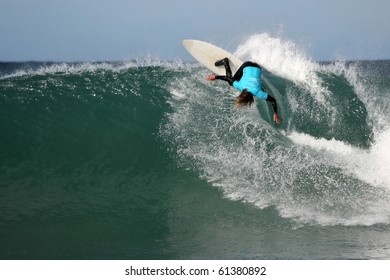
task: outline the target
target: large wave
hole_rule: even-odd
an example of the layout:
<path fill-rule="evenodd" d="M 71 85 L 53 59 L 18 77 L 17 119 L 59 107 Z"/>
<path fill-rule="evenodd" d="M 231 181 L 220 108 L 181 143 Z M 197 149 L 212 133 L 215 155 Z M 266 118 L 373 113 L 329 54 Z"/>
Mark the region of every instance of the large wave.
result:
<path fill-rule="evenodd" d="M 82 133 L 84 123 L 94 124 L 96 134 L 111 130 L 114 126 L 109 121 L 105 130 L 100 127 L 102 123 L 95 121 L 97 117 L 106 118 L 102 109 L 108 104 L 117 106 L 122 113 L 119 119 L 109 113 L 118 133 L 142 135 L 143 139 L 155 143 L 155 126 L 161 121 L 159 133 L 174 153 L 170 153 L 180 166 L 191 169 L 222 191 L 227 198 L 246 202 L 260 208 L 275 207 L 281 216 L 300 222 L 327 225 L 370 225 L 380 223 L 390 224 L 390 180 L 388 175 L 390 171 L 390 95 L 386 64 L 337 61 L 325 63 L 315 62 L 293 42 L 265 34 L 256 34 L 240 44 L 234 53 L 243 60 L 252 60 L 265 67 L 264 79 L 266 88 L 278 101 L 282 125 L 277 127 L 272 122 L 272 108 L 263 101 L 258 101 L 256 106 L 239 110 L 233 109 L 234 90 L 221 81 L 209 82 L 204 79 L 208 72 L 197 64 L 156 60 L 109 63 L 71 63 L 23 64 L 0 74 L 2 84 L 8 92 L 1 95 L 7 102 L 30 104 L 31 115 L 35 117 L 42 115 L 50 119 L 57 114 L 76 119 Z M 11 106 L 3 115 L 4 124 L 14 115 Z M 63 137 L 73 132 L 72 126 L 64 125 Z M 88 139 L 101 139 L 94 134 L 88 135 Z M 46 128 L 46 118 L 38 121 Z M 43 130 L 43 135 L 56 132 Z M 30 129 L 26 124 L 25 128 L 30 134 Z M 25 115 L 15 114 L 22 119 Z"/>
<path fill-rule="evenodd" d="M 176 146 L 178 159 L 182 165 L 195 170 L 204 178 L 223 191 L 227 198 L 244 201 L 260 208 L 276 207 L 281 215 L 299 222 L 327 225 L 370 225 L 378 223 L 390 223 L 390 179 L 387 175 L 390 171 L 390 149 L 387 144 L 390 140 L 388 87 L 382 87 L 379 81 L 376 85 L 370 72 L 359 64 L 342 61 L 323 63 L 313 61 L 293 42 L 265 34 L 258 34 L 252 36 L 238 47 L 234 53 L 243 60 L 252 60 L 267 68 L 264 79 L 269 92 L 277 98 L 283 123 L 279 129 L 271 121 L 268 105 L 260 101 L 256 107 L 236 110 L 232 106 L 234 91 L 223 83 L 206 81 L 204 77 L 207 73 L 203 68 L 190 65 L 183 69 L 186 77 L 176 77 L 168 87 L 172 95 L 170 101 L 173 111 L 168 114 L 160 133 Z"/>

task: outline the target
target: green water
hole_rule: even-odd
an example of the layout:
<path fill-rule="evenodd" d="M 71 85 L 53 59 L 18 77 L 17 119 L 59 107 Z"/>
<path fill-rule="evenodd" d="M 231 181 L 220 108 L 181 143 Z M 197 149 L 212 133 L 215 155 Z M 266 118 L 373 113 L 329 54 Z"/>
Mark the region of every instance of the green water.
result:
<path fill-rule="evenodd" d="M 390 255 L 390 234 L 389 181 L 386 176 L 388 148 L 389 90 L 388 62 L 344 65 L 341 72 L 326 68 L 314 73 L 322 83 L 323 100 L 318 99 L 315 89 L 268 72 L 265 77 L 269 89 L 278 100 L 283 123 L 278 129 L 270 119 L 267 105 L 259 101 L 256 107 L 236 111 L 232 106 L 234 92 L 223 83 L 208 84 L 203 78 L 207 72 L 196 65 L 177 62 L 144 63 L 128 62 L 124 63 L 47 64 L 0 64 L 0 259 L 387 259 Z"/>

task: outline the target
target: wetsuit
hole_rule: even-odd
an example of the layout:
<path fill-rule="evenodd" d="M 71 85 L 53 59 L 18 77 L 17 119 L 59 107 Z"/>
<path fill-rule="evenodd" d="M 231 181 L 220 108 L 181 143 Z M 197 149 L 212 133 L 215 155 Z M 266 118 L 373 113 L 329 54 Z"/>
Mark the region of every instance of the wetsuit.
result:
<path fill-rule="evenodd" d="M 215 76 L 216 79 L 227 81 L 229 85 L 233 86 L 240 91 L 242 91 L 245 89 L 258 98 L 271 102 L 274 112 L 277 113 L 277 107 L 276 100 L 272 96 L 265 92 L 263 87 L 261 83 L 261 79 L 262 69 L 257 63 L 249 62 L 249 61 L 242 64 L 235 74 L 233 76 L 227 59 L 220 61 L 220 64 L 225 66 L 226 76 Z"/>

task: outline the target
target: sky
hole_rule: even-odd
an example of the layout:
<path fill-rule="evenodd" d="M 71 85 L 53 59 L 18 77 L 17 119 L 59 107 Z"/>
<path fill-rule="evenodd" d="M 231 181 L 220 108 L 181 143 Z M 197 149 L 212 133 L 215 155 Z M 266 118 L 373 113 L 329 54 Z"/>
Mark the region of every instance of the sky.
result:
<path fill-rule="evenodd" d="M 142 59 L 148 57 L 163 59 L 175 59 L 190 60 L 189 56 L 181 45 L 182 39 L 197 39 L 207 41 L 233 51 L 251 35 L 264 33 L 293 42 L 314 60 L 330 60 L 341 58 L 350 60 L 367 59 L 390 59 L 390 0 L 234 0 L 43 0 L 0 0 L 0 61 L 101 61 Z"/>

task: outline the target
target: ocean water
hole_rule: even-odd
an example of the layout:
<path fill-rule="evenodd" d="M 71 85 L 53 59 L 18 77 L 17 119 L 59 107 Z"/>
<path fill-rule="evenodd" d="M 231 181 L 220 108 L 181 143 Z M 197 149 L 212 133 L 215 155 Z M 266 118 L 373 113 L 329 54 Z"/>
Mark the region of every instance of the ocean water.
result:
<path fill-rule="evenodd" d="M 260 100 L 254 107 L 237 110 L 233 108 L 234 97 L 239 94 L 222 81 L 209 82 L 204 79 L 209 72 L 196 63 L 189 61 L 140 60 L 119 62 L 58 63 L 48 62 L 0 63 L 0 259 L 390 259 L 390 61 L 348 61 L 316 62 L 292 42 L 258 33 L 233 50 L 241 59 L 256 61 L 265 67 L 264 86 L 278 101 L 282 124 L 276 127 L 271 120 L 271 106 Z"/>

